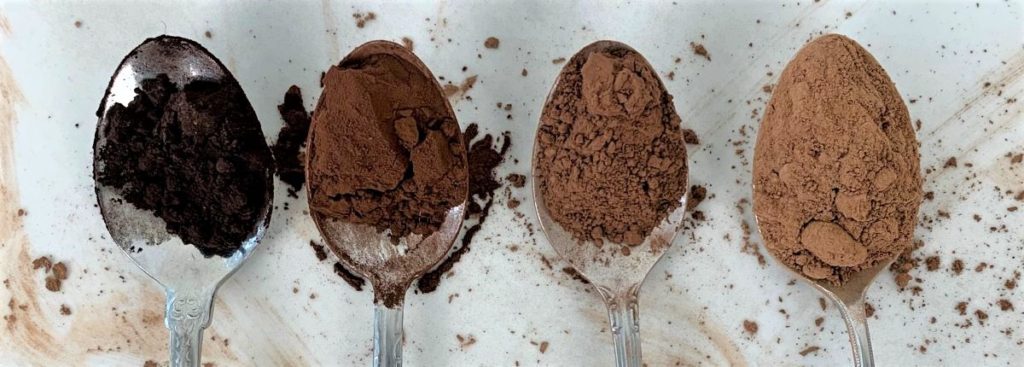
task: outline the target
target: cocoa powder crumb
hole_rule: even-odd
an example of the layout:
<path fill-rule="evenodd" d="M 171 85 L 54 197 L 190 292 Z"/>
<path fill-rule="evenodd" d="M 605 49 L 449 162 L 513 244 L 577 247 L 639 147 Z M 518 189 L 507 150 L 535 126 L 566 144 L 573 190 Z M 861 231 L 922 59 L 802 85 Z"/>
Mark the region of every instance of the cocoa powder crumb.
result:
<path fill-rule="evenodd" d="M 705 58 L 707 61 L 711 61 L 710 55 L 704 45 L 699 43 L 690 42 L 691 49 L 694 54 Z"/>
<path fill-rule="evenodd" d="M 956 157 L 949 157 L 945 163 L 944 162 L 943 168 L 957 167 L 958 166 Z"/>
<path fill-rule="evenodd" d="M 688 193 L 689 197 L 688 198 L 686 207 L 687 211 L 691 211 L 698 206 L 705 200 L 707 195 L 707 191 L 705 187 L 701 185 L 692 185 Z"/>
<path fill-rule="evenodd" d="M 485 40 L 484 44 L 485 48 L 490 49 L 495 49 L 499 48 L 500 42 L 499 38 L 493 37 L 489 37 Z"/>
<path fill-rule="evenodd" d="M 32 261 L 33 270 L 38 270 L 36 269 L 44 268 L 44 272 L 50 272 L 52 265 L 52 263 L 49 257 L 45 256 L 41 256 Z"/>
<path fill-rule="evenodd" d="M 159 367 L 159 365 L 156 361 L 150 360 L 148 360 L 144 362 L 143 367 Z"/>
<path fill-rule="evenodd" d="M 65 316 L 73 314 L 70 308 L 66 304 L 62 304 L 60 307 L 60 314 Z"/>
<path fill-rule="evenodd" d="M 361 291 L 364 284 L 365 280 L 350 271 L 343 266 L 340 262 L 335 262 L 333 269 L 336 275 L 340 277 L 348 284 L 357 291 Z"/>
<path fill-rule="evenodd" d="M 874 316 L 876 310 L 875 310 L 874 306 L 870 303 L 865 302 L 864 304 L 865 314 L 866 317 L 870 317 Z"/>
<path fill-rule="evenodd" d="M 820 347 L 816 346 L 810 346 L 799 352 L 800 356 L 806 356 L 819 350 L 820 350 Z"/>
<path fill-rule="evenodd" d="M 925 259 L 926 266 L 927 271 L 935 271 L 939 269 L 941 265 L 940 257 L 936 256 L 931 256 Z"/>
<path fill-rule="evenodd" d="M 775 87 L 760 129 L 754 159 L 754 207 L 767 248 L 781 262 L 811 278 L 841 285 L 857 272 L 896 257 L 911 247 L 919 203 L 922 197 L 918 147 L 907 109 L 891 80 L 872 55 L 851 39 L 837 35 L 825 35 L 804 46 L 787 66 Z M 850 124 L 847 116 L 863 116 L 859 124 Z M 910 275 L 902 275 L 897 281 L 904 283 Z M 873 111 L 889 111 L 882 115 Z"/>
<path fill-rule="evenodd" d="M 962 260 L 960 259 L 955 259 L 952 264 L 951 266 L 951 270 L 953 271 L 955 275 L 960 275 L 964 269 L 964 264 Z"/>
<path fill-rule="evenodd" d="M 325 250 L 323 245 L 317 243 L 311 240 L 309 243 L 310 246 L 313 250 L 318 261 L 323 261 L 327 258 L 327 254 Z"/>
<path fill-rule="evenodd" d="M 1004 311 L 1011 311 L 1015 310 L 1013 305 L 1009 300 L 1005 299 L 1001 299 L 998 301 L 998 305 L 999 305 L 1001 310 Z"/>
<path fill-rule="evenodd" d="M 411 51 L 414 50 L 414 42 L 411 38 L 407 37 L 402 37 L 401 39 L 402 45 Z"/>
<path fill-rule="evenodd" d="M 981 324 L 984 325 L 984 321 L 986 321 L 987 320 L 989 316 L 986 312 L 979 309 L 975 311 L 975 314 Z"/>
<path fill-rule="evenodd" d="M 542 354 L 546 352 L 547 351 L 549 346 L 549 342 L 547 341 L 542 341 L 539 346 L 539 350 Z"/>
<path fill-rule="evenodd" d="M 521 174 L 517 174 L 513 173 L 506 176 L 506 180 L 510 182 L 513 187 L 517 188 L 521 188 L 525 186 L 526 176 Z"/>
<path fill-rule="evenodd" d="M 757 333 L 759 327 L 757 323 L 753 321 L 749 320 L 744 320 L 743 323 L 743 327 L 746 332 L 752 335 Z"/>
<path fill-rule="evenodd" d="M 694 145 L 699 145 L 700 143 L 699 139 L 697 135 L 694 130 L 690 129 L 683 129 L 683 136 L 685 144 Z"/>
<path fill-rule="evenodd" d="M 963 301 L 959 302 L 958 302 L 954 309 L 959 312 L 960 315 L 966 315 L 967 308 L 968 304 L 968 302 Z"/>

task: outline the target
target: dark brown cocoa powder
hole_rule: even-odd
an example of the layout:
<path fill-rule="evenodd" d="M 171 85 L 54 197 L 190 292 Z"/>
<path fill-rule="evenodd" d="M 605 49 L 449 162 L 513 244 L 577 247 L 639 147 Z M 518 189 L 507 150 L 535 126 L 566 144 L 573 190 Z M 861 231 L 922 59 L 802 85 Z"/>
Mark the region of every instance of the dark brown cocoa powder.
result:
<path fill-rule="evenodd" d="M 543 111 L 537 137 L 536 173 L 540 191 L 552 218 L 578 239 L 639 245 L 651 230 L 678 206 L 686 191 L 687 173 L 686 152 L 679 119 L 672 104 L 672 98 L 665 90 L 656 74 L 641 56 L 634 51 L 616 46 L 603 50 L 578 53 L 567 63 Z"/>
<path fill-rule="evenodd" d="M 297 193 L 305 183 L 305 175 L 304 158 L 301 151 L 305 146 L 311 119 L 304 106 L 300 88 L 294 85 L 289 88 L 285 94 L 283 103 L 277 107 L 284 124 L 278 134 L 277 140 L 272 148 L 277 168 L 276 173 L 281 180 L 289 186 L 288 191 L 290 197 L 297 198 Z"/>
<path fill-rule="evenodd" d="M 254 111 L 236 81 L 229 77 L 224 82 L 194 81 L 182 87 L 171 82 L 165 74 L 139 82 L 135 98 L 128 105 L 116 104 L 107 110 L 106 124 L 96 137 L 106 139 L 106 145 L 97 152 L 96 178 L 99 183 L 117 189 L 125 200 L 140 209 L 150 211 L 165 222 L 167 231 L 180 237 L 184 243 L 196 246 L 204 256 L 230 256 L 252 234 L 266 204 L 270 202 L 273 161 Z"/>

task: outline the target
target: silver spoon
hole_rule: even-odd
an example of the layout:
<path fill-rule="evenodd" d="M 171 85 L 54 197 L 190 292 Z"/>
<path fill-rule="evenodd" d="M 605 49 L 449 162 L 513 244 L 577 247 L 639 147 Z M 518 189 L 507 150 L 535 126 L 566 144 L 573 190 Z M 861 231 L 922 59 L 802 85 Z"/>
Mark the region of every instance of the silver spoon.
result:
<path fill-rule="evenodd" d="M 312 210 L 311 215 L 327 245 L 345 266 L 369 281 L 374 291 L 374 366 L 402 366 L 403 325 L 403 308 L 404 296 L 410 284 L 431 269 L 447 255 L 462 226 L 466 203 L 464 198 L 460 204 L 448 209 L 444 220 L 438 229 L 429 235 L 410 234 L 403 237 L 395 244 L 388 233 L 382 233 L 372 226 L 341 221 Z M 447 116 L 456 116 L 447 101 L 441 94 L 441 87 L 425 65 L 404 47 L 392 42 L 373 41 L 356 48 L 342 62 L 350 58 L 367 58 L 380 50 L 389 50 L 411 63 L 427 75 L 428 79 L 433 81 L 440 98 L 445 101 Z M 315 118 L 307 141 L 306 176 L 309 187 L 317 186 L 310 162 L 318 152 L 315 135 L 331 133 L 317 125 Z M 308 199 L 312 200 L 312 190 L 307 190 Z M 462 151 L 462 161 L 466 162 L 466 152 Z M 468 198 L 468 188 L 460 197 Z M 468 170 L 461 175 L 468 181 Z"/>
<path fill-rule="evenodd" d="M 616 357 L 616 365 L 620 367 L 638 367 L 642 365 L 639 326 L 638 296 L 641 285 L 649 272 L 672 243 L 684 218 L 687 196 L 685 192 L 679 199 L 679 205 L 647 235 L 641 245 L 630 246 L 630 256 L 623 256 L 619 249 L 628 245 L 605 241 L 601 247 L 590 241 L 579 241 L 550 217 L 544 198 L 540 193 L 543 179 L 538 175 L 537 166 L 540 145 L 538 140 L 534 145 L 532 170 L 533 196 L 540 224 L 549 242 L 559 255 L 564 260 L 593 285 L 601 296 L 608 310 Z M 599 41 L 582 48 L 576 55 L 586 55 L 608 49 L 626 49 L 636 52 L 627 45 L 613 41 Z M 560 77 L 549 93 L 545 105 L 549 103 L 554 91 L 559 88 Z"/>
<path fill-rule="evenodd" d="M 896 260 L 894 258 L 879 263 L 873 267 L 861 270 L 852 275 L 844 284 L 837 286 L 826 281 L 813 279 L 787 266 L 783 266 L 787 271 L 810 284 L 817 290 L 832 301 L 842 316 L 847 328 L 850 343 L 855 367 L 874 367 L 874 358 L 868 329 L 867 316 L 865 310 L 865 295 L 866 291 L 880 273 L 889 267 Z M 755 213 L 755 220 L 760 234 L 761 228 L 759 218 Z M 783 263 L 781 259 L 775 258 L 779 263 Z"/>
<path fill-rule="evenodd" d="M 210 324 L 213 296 L 222 282 L 241 266 L 262 238 L 269 223 L 273 192 L 268 190 L 259 216 L 252 224 L 252 234 L 243 241 L 237 251 L 226 257 L 202 255 L 195 246 L 186 245 L 179 236 L 168 233 L 165 222 L 149 211 L 139 209 L 122 198 L 118 190 L 95 181 L 95 187 L 99 208 L 112 239 L 136 265 L 164 288 L 166 295 L 165 325 L 170 331 L 170 366 L 200 366 L 202 332 Z M 108 123 L 107 113 L 114 104 L 128 105 L 135 96 L 134 90 L 142 80 L 165 73 L 173 83 L 181 87 L 195 80 L 217 80 L 238 85 L 223 65 L 198 44 L 186 39 L 168 36 L 161 36 L 147 40 L 126 56 L 115 72 L 100 107 L 100 118 L 94 143 L 94 179 L 101 172 L 102 164 L 97 153 L 109 144 L 100 133 Z M 271 187 L 270 182 L 272 173 L 269 168 L 266 173 L 267 187 Z"/>

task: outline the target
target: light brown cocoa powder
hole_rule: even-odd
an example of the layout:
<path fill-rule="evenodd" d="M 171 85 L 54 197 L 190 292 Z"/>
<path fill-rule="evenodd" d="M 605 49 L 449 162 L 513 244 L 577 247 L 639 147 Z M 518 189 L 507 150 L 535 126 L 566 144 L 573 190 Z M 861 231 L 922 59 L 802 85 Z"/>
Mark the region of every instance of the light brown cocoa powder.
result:
<path fill-rule="evenodd" d="M 665 90 L 655 72 L 637 52 L 626 48 L 612 47 L 597 51 L 583 51 L 572 57 L 564 68 L 550 99 L 543 109 L 537 140 L 537 178 L 541 194 L 553 219 L 580 240 L 638 245 L 669 213 L 680 205 L 680 200 L 686 192 L 687 173 L 686 152 L 678 116 L 672 104 L 672 98 Z"/>
<path fill-rule="evenodd" d="M 889 77 L 875 59 L 853 40 L 840 35 L 826 35 L 813 41 L 800 50 L 783 72 L 768 105 L 759 133 L 754 162 L 754 209 L 768 250 L 784 264 L 812 278 L 840 284 L 855 272 L 894 258 L 912 245 L 917 210 L 922 198 L 918 147 L 907 109 Z"/>

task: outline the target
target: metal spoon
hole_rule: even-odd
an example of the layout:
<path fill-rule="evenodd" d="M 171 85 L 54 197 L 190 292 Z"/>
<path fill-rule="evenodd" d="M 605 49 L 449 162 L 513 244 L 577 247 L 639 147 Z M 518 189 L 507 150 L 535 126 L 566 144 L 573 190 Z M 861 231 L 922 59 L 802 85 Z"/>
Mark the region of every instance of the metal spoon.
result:
<path fill-rule="evenodd" d="M 403 322 L 403 305 L 405 292 L 412 282 L 431 269 L 446 256 L 462 226 L 466 202 L 464 198 L 460 204 L 448 209 L 444 220 L 438 229 L 427 236 L 412 234 L 404 236 L 395 244 L 388 233 L 382 233 L 372 226 L 349 223 L 329 217 L 316 211 L 311 211 L 311 215 L 327 245 L 347 268 L 359 274 L 370 282 L 374 291 L 374 366 L 402 366 Z M 412 63 L 433 81 L 440 98 L 445 99 L 446 115 L 455 116 L 434 77 L 423 63 L 404 47 L 391 42 L 373 41 L 356 48 L 346 58 L 366 58 L 382 49 L 401 54 L 406 62 Z M 319 148 L 315 143 L 314 135 L 332 133 L 313 122 L 307 142 L 306 167 L 311 167 L 306 173 L 307 181 L 310 187 L 318 186 L 310 162 L 317 153 Z M 462 160 L 466 162 L 466 152 L 462 151 Z M 461 175 L 468 180 L 468 171 Z M 461 197 L 468 197 L 468 189 Z"/>
<path fill-rule="evenodd" d="M 239 249 L 228 257 L 204 257 L 195 246 L 186 245 L 179 236 L 168 233 L 165 222 L 149 211 L 140 210 L 122 198 L 118 190 L 94 181 L 99 208 L 112 239 L 136 265 L 164 288 L 166 295 L 165 325 L 170 331 L 170 366 L 200 366 L 202 332 L 210 324 L 213 296 L 222 282 L 241 266 L 262 238 L 269 223 L 273 193 L 268 189 L 264 206 L 253 223 L 251 235 L 241 243 Z M 238 84 L 222 64 L 197 43 L 179 37 L 162 36 L 145 41 L 126 56 L 115 72 L 100 107 L 101 114 L 93 147 L 94 155 L 94 180 L 103 167 L 98 154 L 108 143 L 100 133 L 108 123 L 107 113 L 114 104 L 128 105 L 135 96 L 134 90 L 142 80 L 165 73 L 175 85 L 183 86 L 194 80 L 216 80 Z M 272 173 L 269 169 L 265 174 L 269 188 Z"/>
<path fill-rule="evenodd" d="M 551 218 L 544 199 L 540 192 L 543 182 L 537 171 L 540 144 L 537 140 L 534 145 L 532 170 L 533 196 L 540 224 L 549 242 L 559 255 L 564 260 L 593 285 L 601 296 L 608 310 L 613 336 L 617 366 L 638 367 L 642 365 L 639 331 L 638 293 L 646 276 L 671 244 L 683 220 L 686 210 L 687 192 L 679 198 L 679 205 L 647 235 L 640 246 L 630 246 L 630 256 L 623 256 L 619 249 L 627 245 L 605 240 L 601 247 L 590 241 L 580 241 Z M 583 48 L 576 55 L 585 55 L 611 49 L 626 49 L 636 52 L 627 45 L 613 41 L 598 41 Z M 545 105 L 549 103 L 554 91 L 559 88 L 560 78 L 549 92 Z"/>
<path fill-rule="evenodd" d="M 835 285 L 826 281 L 812 279 L 797 271 L 787 266 L 783 266 L 786 270 L 810 284 L 817 290 L 831 300 L 841 314 L 846 325 L 853 354 L 854 367 L 874 367 L 874 359 L 868 329 L 864 298 L 866 291 L 878 275 L 895 261 L 894 258 L 887 261 L 882 261 L 873 267 L 864 269 L 853 274 L 851 278 L 841 285 Z M 755 213 L 755 220 L 758 224 L 759 234 L 761 230 L 759 218 Z M 781 259 L 775 258 L 781 263 Z"/>

